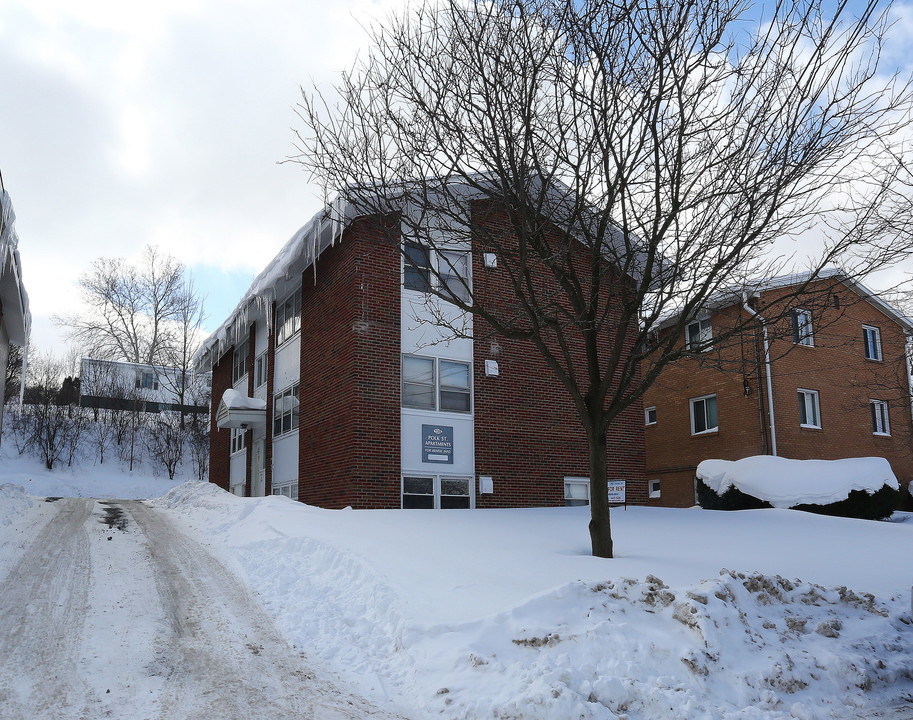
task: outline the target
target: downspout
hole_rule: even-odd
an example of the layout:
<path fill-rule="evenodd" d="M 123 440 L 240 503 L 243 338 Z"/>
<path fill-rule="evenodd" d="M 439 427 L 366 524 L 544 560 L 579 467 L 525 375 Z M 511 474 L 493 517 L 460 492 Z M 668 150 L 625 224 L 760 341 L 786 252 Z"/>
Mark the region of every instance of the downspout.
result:
<path fill-rule="evenodd" d="M 748 304 L 746 295 L 743 295 L 743 308 L 753 317 L 757 319 L 761 327 L 763 340 L 764 352 L 764 359 L 768 401 L 770 431 L 771 435 L 771 448 L 773 456 L 777 456 L 777 449 L 774 406 L 773 399 L 771 373 L 771 367 L 768 335 L 766 325 L 764 318 L 751 308 Z"/>

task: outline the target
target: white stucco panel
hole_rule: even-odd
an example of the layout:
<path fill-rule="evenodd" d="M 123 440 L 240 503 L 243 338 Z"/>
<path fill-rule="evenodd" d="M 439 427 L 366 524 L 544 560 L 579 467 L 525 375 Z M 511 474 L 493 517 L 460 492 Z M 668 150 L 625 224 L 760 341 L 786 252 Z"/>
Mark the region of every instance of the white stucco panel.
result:
<path fill-rule="evenodd" d="M 273 441 L 273 466 L 272 481 L 274 485 L 279 485 L 294 481 L 298 476 L 298 432 L 296 430 Z"/>
<path fill-rule="evenodd" d="M 472 416 L 449 413 L 403 410 L 401 418 L 401 439 L 402 467 L 404 472 L 450 475 L 474 475 L 474 425 Z M 444 445 L 449 439 L 453 446 L 448 449 Z"/>
<path fill-rule="evenodd" d="M 284 344 L 276 350 L 275 357 L 274 382 L 274 391 L 277 392 L 298 381 L 300 374 L 300 334 Z"/>

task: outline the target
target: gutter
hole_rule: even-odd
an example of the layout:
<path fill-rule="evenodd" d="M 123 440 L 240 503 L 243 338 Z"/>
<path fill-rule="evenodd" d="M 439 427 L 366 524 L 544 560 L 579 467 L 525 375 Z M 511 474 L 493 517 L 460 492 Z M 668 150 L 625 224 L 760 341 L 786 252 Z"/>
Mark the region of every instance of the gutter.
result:
<path fill-rule="evenodd" d="M 766 322 L 762 316 L 761 316 L 748 305 L 747 296 L 743 295 L 743 307 L 750 315 L 758 320 L 762 330 L 764 350 L 764 359 L 767 389 L 772 455 L 777 456 L 777 450 L 775 418 L 772 389 L 771 368 L 769 344 Z"/>

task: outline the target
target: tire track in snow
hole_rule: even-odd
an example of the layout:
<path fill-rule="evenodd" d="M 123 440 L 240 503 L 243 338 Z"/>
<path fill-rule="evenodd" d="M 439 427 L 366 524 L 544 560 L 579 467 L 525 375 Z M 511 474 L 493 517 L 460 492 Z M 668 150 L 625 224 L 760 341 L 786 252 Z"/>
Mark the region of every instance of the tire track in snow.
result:
<path fill-rule="evenodd" d="M 155 583 L 165 612 L 166 635 L 159 640 L 155 666 L 165 673 L 165 683 L 158 705 L 161 719 L 270 717 L 275 719 L 350 720 L 365 718 L 383 718 L 391 720 L 399 716 L 377 709 L 362 699 L 339 690 L 329 677 L 319 675 L 280 635 L 273 622 L 243 584 L 196 541 L 182 533 L 161 511 L 151 509 L 137 501 L 122 501 L 118 503 L 129 512 L 146 537 L 153 562 Z"/>
<path fill-rule="evenodd" d="M 83 623 L 92 577 L 88 537 L 85 525 L 92 512 L 94 501 L 82 499 L 62 499 L 57 501 L 58 511 L 41 531 L 0 586 L 0 718 L 44 718 L 83 717 L 87 705 L 93 702 L 93 694 L 78 674 Z"/>

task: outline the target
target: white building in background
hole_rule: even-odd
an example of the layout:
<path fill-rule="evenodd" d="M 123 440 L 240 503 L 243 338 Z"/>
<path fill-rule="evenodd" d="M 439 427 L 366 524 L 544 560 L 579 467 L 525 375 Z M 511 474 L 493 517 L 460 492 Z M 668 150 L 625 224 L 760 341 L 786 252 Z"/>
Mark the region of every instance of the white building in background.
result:
<path fill-rule="evenodd" d="M 0 430 L 3 422 L 3 399 L 6 395 L 6 368 L 11 343 L 26 348 L 28 339 L 31 321 L 28 299 L 22 280 L 21 260 L 18 250 L 18 238 L 15 228 L 15 214 L 8 194 L 5 189 L 0 174 L 0 369 Z M 27 352 L 23 352 L 23 379 Z"/>
<path fill-rule="evenodd" d="M 208 412 L 209 408 L 203 399 L 211 386 L 211 373 L 196 374 L 189 372 L 185 374 L 178 368 L 137 363 L 82 358 L 80 373 L 80 406 L 101 410 L 115 410 L 138 409 L 148 412 L 183 409 L 185 413 L 200 414 Z"/>

